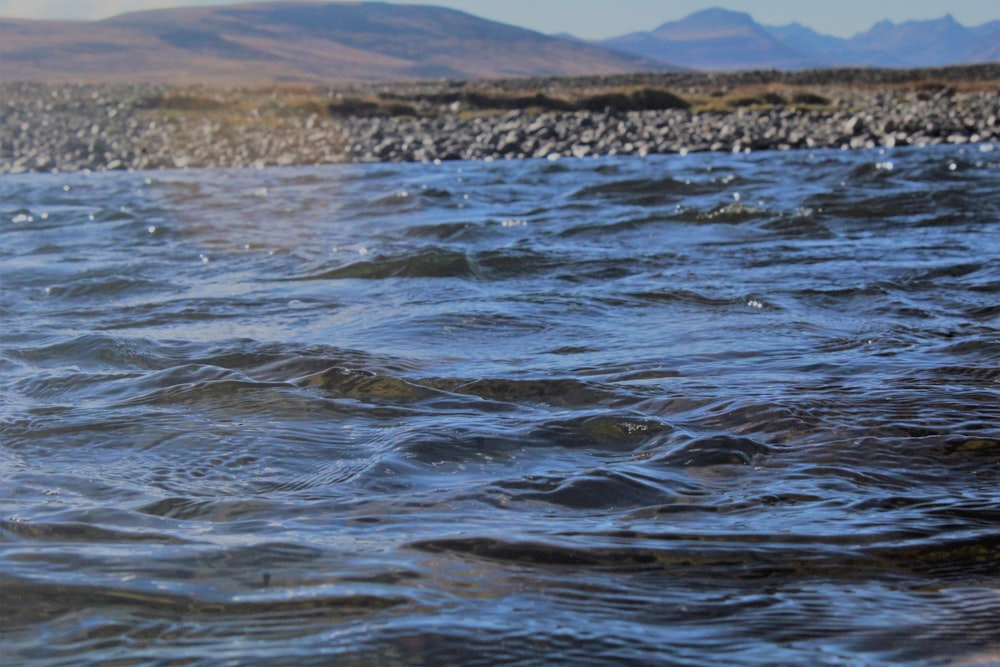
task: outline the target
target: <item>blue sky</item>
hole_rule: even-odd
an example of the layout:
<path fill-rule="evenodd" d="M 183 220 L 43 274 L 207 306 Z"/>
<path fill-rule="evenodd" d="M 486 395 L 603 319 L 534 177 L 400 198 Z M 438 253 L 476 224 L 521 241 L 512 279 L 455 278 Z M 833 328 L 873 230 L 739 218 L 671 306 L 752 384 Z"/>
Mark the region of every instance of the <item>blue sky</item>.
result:
<path fill-rule="evenodd" d="M 587 38 L 603 38 L 639 30 L 650 29 L 666 21 L 679 19 L 697 10 L 717 6 L 751 13 L 761 24 L 780 25 L 796 21 L 825 33 L 846 37 L 867 29 L 876 22 L 887 18 L 895 22 L 938 18 L 950 12 L 960 23 L 970 26 L 1000 19 L 1000 2 L 993 0 L 636 0 L 393 0 L 408 4 L 435 4 L 453 7 L 484 17 L 549 33 L 568 32 Z M 134 10 L 184 5 L 231 4 L 243 0 L 0 0 L 0 17 L 98 19 Z"/>

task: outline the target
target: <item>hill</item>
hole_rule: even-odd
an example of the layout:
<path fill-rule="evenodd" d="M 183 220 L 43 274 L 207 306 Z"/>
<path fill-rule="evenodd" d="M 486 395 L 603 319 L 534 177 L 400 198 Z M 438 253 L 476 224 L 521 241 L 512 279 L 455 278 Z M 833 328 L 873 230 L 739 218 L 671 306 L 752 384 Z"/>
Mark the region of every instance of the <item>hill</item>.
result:
<path fill-rule="evenodd" d="M 0 54 L 4 80 L 51 82 L 117 82 L 243 84 L 285 82 L 323 83 L 438 78 L 479 78 L 605 74 L 670 68 L 643 56 L 616 52 L 598 45 L 549 36 L 440 7 L 366 2 L 272 2 L 216 7 L 195 7 L 135 12 L 100 21 L 56 21 L 0 20 Z"/>

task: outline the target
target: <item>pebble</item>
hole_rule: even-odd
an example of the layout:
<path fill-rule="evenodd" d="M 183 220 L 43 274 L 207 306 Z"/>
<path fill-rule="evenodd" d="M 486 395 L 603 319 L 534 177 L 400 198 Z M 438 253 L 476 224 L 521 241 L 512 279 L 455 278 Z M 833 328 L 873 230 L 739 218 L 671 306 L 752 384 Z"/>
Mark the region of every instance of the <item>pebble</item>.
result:
<path fill-rule="evenodd" d="M 988 144 L 1000 141 L 1000 99 L 994 85 L 928 90 L 900 85 L 902 81 L 965 76 L 1000 81 L 1000 64 L 946 71 L 849 70 L 796 73 L 754 72 L 725 75 L 692 73 L 476 82 L 477 86 L 503 91 L 543 90 L 554 99 L 568 88 L 634 85 L 667 85 L 681 93 L 762 83 L 820 87 L 831 103 L 818 109 L 779 103 L 764 109 L 740 108 L 728 113 L 674 108 L 651 110 L 561 110 L 532 108 L 479 113 L 452 99 L 468 82 L 427 82 L 403 84 L 369 84 L 351 91 L 416 101 L 405 107 L 418 115 L 383 116 L 361 115 L 338 116 L 292 106 L 297 98 L 290 94 L 178 89 L 149 85 L 53 85 L 18 83 L 0 83 L 0 173 L 55 171 L 221 167 L 254 167 L 353 162 L 587 158 L 595 156 L 719 151 L 732 152 L 825 148 L 852 149 L 974 142 Z M 218 109 L 245 109 L 245 118 L 213 108 L 196 113 L 163 108 L 156 103 L 169 93 L 219 97 Z"/>
<path fill-rule="evenodd" d="M 988 142 L 1000 141 L 1000 132 L 986 121 L 997 112 L 998 95 L 988 92 L 960 93 L 948 98 L 898 100 L 856 91 L 840 102 L 851 108 L 861 108 L 865 111 L 848 116 L 842 112 L 775 109 L 759 111 L 745 110 L 730 114 L 694 113 L 688 110 L 573 112 L 546 112 L 535 115 L 517 109 L 502 116 L 406 118 L 387 117 L 347 118 L 341 121 L 346 136 L 358 138 L 346 147 L 351 161 L 429 161 L 435 159 L 533 158 L 558 156 L 639 155 L 709 151 L 739 152 L 769 150 L 844 148 L 857 149 L 945 143 Z M 418 145 L 411 139 L 414 135 L 425 139 Z"/>

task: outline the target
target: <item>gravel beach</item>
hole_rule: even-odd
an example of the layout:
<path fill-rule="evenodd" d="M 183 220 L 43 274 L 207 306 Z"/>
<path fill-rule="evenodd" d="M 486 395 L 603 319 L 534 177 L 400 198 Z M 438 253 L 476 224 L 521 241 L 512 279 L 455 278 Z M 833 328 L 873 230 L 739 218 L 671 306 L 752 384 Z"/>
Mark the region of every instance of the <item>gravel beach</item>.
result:
<path fill-rule="evenodd" d="M 920 70 L 823 70 L 788 73 L 772 71 L 723 74 L 657 73 L 584 78 L 367 84 L 328 90 L 301 86 L 251 90 L 143 85 L 55 85 L 11 83 L 1 84 L 0 173 L 46 171 L 262 166 L 350 162 L 581 157 L 607 155 L 870 147 L 1000 141 L 1000 64 Z"/>

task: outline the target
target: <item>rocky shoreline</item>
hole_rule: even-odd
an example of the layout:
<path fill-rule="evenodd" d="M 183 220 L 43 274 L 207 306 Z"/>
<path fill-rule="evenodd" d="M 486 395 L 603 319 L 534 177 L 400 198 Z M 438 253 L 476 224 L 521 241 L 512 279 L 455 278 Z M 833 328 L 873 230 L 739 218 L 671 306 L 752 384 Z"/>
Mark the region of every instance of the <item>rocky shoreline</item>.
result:
<path fill-rule="evenodd" d="M 5 83 L 0 86 L 3 113 L 0 122 L 0 173 L 90 170 L 268 166 L 354 162 L 581 157 L 707 151 L 744 151 L 867 147 L 1000 141 L 1000 64 L 923 70 L 831 70 L 808 72 L 748 72 L 727 74 L 659 73 L 598 77 L 467 82 L 454 81 L 359 85 L 332 90 L 288 86 L 257 90 L 139 85 L 56 85 Z"/>

